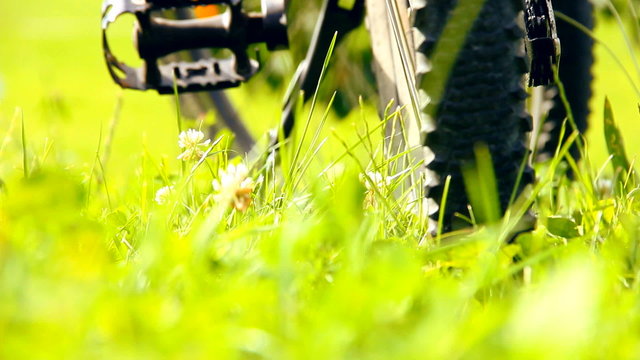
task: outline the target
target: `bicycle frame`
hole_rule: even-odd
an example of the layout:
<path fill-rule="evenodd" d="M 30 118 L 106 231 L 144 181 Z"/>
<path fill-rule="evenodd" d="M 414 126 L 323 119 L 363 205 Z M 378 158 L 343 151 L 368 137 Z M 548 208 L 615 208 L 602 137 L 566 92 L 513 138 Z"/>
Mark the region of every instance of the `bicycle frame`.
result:
<path fill-rule="evenodd" d="M 245 13 L 241 0 L 105 0 L 102 12 L 103 46 L 105 59 L 110 73 L 115 82 L 123 88 L 142 90 L 156 90 L 162 94 L 180 93 L 198 91 L 215 91 L 238 86 L 256 74 L 260 67 L 258 56 L 251 58 L 248 54 L 248 48 L 254 43 L 266 43 L 270 50 L 288 46 L 284 0 L 262 0 L 262 14 Z M 358 27 L 363 22 L 365 4 L 364 0 L 355 0 L 349 8 L 342 7 L 339 0 L 324 0 L 310 46 L 294 77 L 293 84 L 286 96 L 281 121 L 281 132 L 286 139 L 292 132 L 295 123 L 294 112 L 301 91 L 303 102 L 309 100 L 319 80 L 325 57 L 335 33 L 337 44 L 352 30 Z M 525 0 L 525 21 L 527 33 L 526 49 L 530 57 L 530 86 L 546 85 L 553 81 L 553 66 L 558 63 L 560 48 L 556 32 L 551 0 Z M 144 66 L 138 69 L 130 67 L 116 59 L 110 49 L 106 34 L 107 28 L 121 15 L 126 13 L 134 14 L 138 21 L 135 33 L 139 55 L 144 61 Z M 220 14 L 201 19 L 174 20 L 153 16 L 154 12 L 171 8 L 181 9 L 210 4 L 227 6 L 228 10 Z M 234 55 L 230 58 L 203 58 L 197 55 L 192 62 L 176 62 L 160 65 L 157 59 L 180 50 L 191 50 L 199 48 L 223 48 L 231 50 Z"/>

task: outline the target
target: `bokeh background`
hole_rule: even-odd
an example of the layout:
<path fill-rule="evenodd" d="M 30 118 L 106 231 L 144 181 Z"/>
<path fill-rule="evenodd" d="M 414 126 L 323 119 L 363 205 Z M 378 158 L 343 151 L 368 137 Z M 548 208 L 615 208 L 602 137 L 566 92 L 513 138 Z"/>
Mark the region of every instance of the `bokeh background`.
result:
<path fill-rule="evenodd" d="M 137 359 L 159 358 L 318 359 L 476 358 L 552 359 L 637 358 L 640 350 L 638 230 L 640 226 L 635 190 L 624 198 L 593 192 L 588 179 L 557 187 L 549 181 L 536 201 L 540 220 L 535 230 L 504 246 L 491 228 L 431 249 L 416 245 L 425 234 L 420 225 L 404 227 L 384 211 L 361 211 L 365 188 L 357 182 L 359 169 L 335 177 L 338 185 L 328 191 L 323 178 L 318 187 L 286 193 L 288 187 L 260 190 L 254 211 L 217 218 L 218 210 L 193 215 L 181 199 L 178 213 L 153 201 L 155 191 L 173 180 L 158 177 L 180 174 L 175 110 L 172 97 L 122 90 L 112 83 L 102 59 L 99 0 L 0 0 L 0 359 L 80 358 Z M 598 46 L 589 146 L 592 167 L 599 168 L 607 159 L 601 125 L 604 96 L 610 97 L 631 158 L 640 153 L 638 99 L 623 72 L 602 46 Z M 336 58 L 316 113 L 318 120 L 333 89 L 343 94 L 343 108 L 362 90 L 365 111 L 331 111 L 326 133 L 333 127 L 345 138 L 353 136 L 351 123 L 376 120 L 375 98 L 360 81 L 368 75 L 360 66 L 366 60 L 367 36 L 364 29 L 352 35 Z M 294 69 L 294 59 L 304 53 L 304 41 L 293 40 L 293 56 L 267 59 L 273 77 L 264 74 L 229 94 L 256 137 L 278 123 L 284 88 Z M 623 36 L 611 15 L 599 12 L 596 35 L 611 48 L 637 84 L 640 80 Z M 303 39 L 314 17 L 312 1 L 291 0 L 301 5 L 292 38 Z M 125 25 L 113 34 L 119 50 L 132 57 L 130 35 Z M 204 167 L 190 185 L 210 194 L 212 175 Z M 325 152 L 344 153 L 344 147 L 337 143 L 325 145 Z M 38 170 L 23 175 L 23 160 Z M 325 167 L 328 153 L 321 153 L 316 162 Z M 406 222 L 423 223 L 417 216 L 408 214 Z M 316 179 L 312 167 L 301 176 Z M 226 211 L 227 204 L 219 203 L 212 208 Z M 104 162 L 97 171 L 96 152 Z M 113 122 L 119 100 L 123 108 Z M 185 119 L 185 126 L 198 126 L 197 122 Z M 314 205 L 303 205 L 311 195 Z M 342 163 L 356 167 L 351 159 Z"/>
<path fill-rule="evenodd" d="M 71 167 L 89 167 L 97 149 L 100 137 L 105 135 L 120 97 L 123 104 L 114 133 L 109 162 L 118 164 L 118 171 L 110 173 L 114 181 L 125 181 L 145 148 L 172 158 L 176 155 L 176 121 L 172 98 L 151 92 L 122 91 L 111 81 L 103 61 L 100 36 L 100 1 L 45 0 L 1 1 L 0 4 L 0 106 L 0 135 L 9 134 L 13 140 L 8 146 L 18 147 L 15 117 L 17 107 L 22 109 L 29 148 L 38 153 L 50 147 L 51 159 Z M 304 55 L 304 38 L 312 24 L 314 3 L 306 1 L 293 18 L 293 56 L 281 56 L 265 65 L 277 70 L 282 81 L 270 82 L 263 73 L 247 86 L 228 92 L 256 136 L 277 124 L 285 85 L 295 69 L 294 61 Z M 624 74 L 603 47 L 597 45 L 594 90 L 591 124 L 588 137 L 593 166 L 600 166 L 606 159 L 601 123 L 604 96 L 609 96 L 623 132 L 630 157 L 640 153 L 640 142 L 634 140 L 639 128 L 638 98 Z M 367 33 L 362 29 L 349 38 L 335 61 L 336 65 L 324 87 L 324 102 L 334 89 L 340 93 L 330 126 L 335 126 L 349 103 L 353 103 L 358 93 L 365 95 L 366 112 L 375 118 L 375 98 L 366 84 L 367 70 L 360 70 L 362 62 L 366 61 Z M 598 16 L 597 37 L 605 42 L 620 59 L 636 82 L 640 84 L 640 75 L 635 69 L 621 31 L 612 17 L 601 11 Z M 130 59 L 133 53 L 128 27 L 124 26 L 115 31 L 114 40 Z M 0 158 L 0 175 L 19 165 L 3 163 Z M 347 122 L 358 121 L 357 117 L 347 117 Z M 209 121 L 215 121 L 212 114 Z"/>

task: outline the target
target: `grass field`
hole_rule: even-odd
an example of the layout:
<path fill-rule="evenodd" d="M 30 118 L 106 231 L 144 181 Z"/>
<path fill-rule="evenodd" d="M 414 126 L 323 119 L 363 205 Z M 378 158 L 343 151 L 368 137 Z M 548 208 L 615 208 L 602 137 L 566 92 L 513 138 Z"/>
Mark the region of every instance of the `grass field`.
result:
<path fill-rule="evenodd" d="M 422 215 L 390 195 L 402 180 L 377 181 L 366 171 L 384 162 L 377 152 L 381 131 L 373 131 L 357 146 L 357 137 L 380 124 L 371 103 L 339 123 L 330 115 L 322 129 L 324 105 L 315 110 L 305 148 L 293 145 L 283 153 L 282 169 L 249 166 L 246 173 L 223 137 L 192 144 L 194 159 L 179 161 L 178 124 L 171 98 L 150 93 L 122 92 L 111 82 L 103 63 L 100 40 L 99 1 L 0 1 L 0 221 L 0 359 L 135 359 L 158 358 L 316 359 L 545 358 L 638 358 L 640 351 L 640 222 L 636 188 L 632 180 L 622 191 L 605 162 L 609 155 L 603 133 L 604 96 L 609 97 L 631 161 L 640 153 L 638 96 L 603 46 L 597 46 L 591 129 L 587 135 L 588 157 L 574 183 L 555 173 L 557 161 L 539 167 L 537 184 L 523 201 L 532 203 L 538 219 L 535 229 L 507 243 L 510 221 L 436 238 L 427 236 Z M 278 122 L 281 93 L 266 88 L 259 97 L 245 89 L 232 90 L 232 96 L 257 135 Z M 640 82 L 619 29 L 612 21 L 601 19 L 595 34 L 617 54 L 636 82 Z M 124 107 L 114 121 L 114 111 L 120 98 Z M 184 119 L 181 126 L 198 128 L 197 123 Z M 203 151 L 209 155 L 206 161 L 196 161 Z M 516 208 L 509 219 L 522 216 Z"/>

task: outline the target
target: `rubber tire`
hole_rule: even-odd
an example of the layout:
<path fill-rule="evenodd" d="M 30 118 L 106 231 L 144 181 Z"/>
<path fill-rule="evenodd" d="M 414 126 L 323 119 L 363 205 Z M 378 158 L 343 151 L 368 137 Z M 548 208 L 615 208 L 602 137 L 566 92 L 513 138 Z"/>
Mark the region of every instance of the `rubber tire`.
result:
<path fill-rule="evenodd" d="M 578 130 L 583 133 L 588 129 L 589 101 L 592 95 L 591 84 L 593 77 L 591 71 L 594 62 L 593 49 L 594 42 L 592 38 L 570 24 L 558 18 L 557 23 L 558 37 L 561 39 L 562 53 L 559 70 L 559 77 L 564 86 L 566 95 Z M 561 126 L 567 115 L 565 107 L 556 89 L 556 95 L 552 99 L 553 103 L 546 120 L 544 127 L 547 131 L 549 139 L 543 146 L 541 154 L 548 157 L 554 154 L 560 141 L 564 141 L 572 132 L 571 127 L 567 128 L 564 138 L 560 139 Z M 554 0 L 554 9 L 561 12 L 577 21 L 589 29 L 593 29 L 594 25 L 593 6 L 588 0 Z M 569 151 L 576 161 L 580 158 L 579 148 L 574 144 Z"/>
<path fill-rule="evenodd" d="M 445 177 L 452 176 L 444 216 L 445 231 L 469 224 L 459 224 L 455 213 L 468 214 L 468 200 L 460 167 L 474 159 L 474 146 L 480 142 L 488 146 L 493 160 L 501 208 L 505 211 L 518 178 L 524 160 L 528 155 L 527 134 L 531 129 L 531 117 L 525 112 L 525 101 L 527 94 L 524 90 L 523 76 L 527 69 L 522 44 L 524 34 L 517 21 L 522 9 L 521 2 L 512 0 L 487 0 L 472 27 L 451 71 L 441 100 L 434 109 L 436 129 L 427 135 L 426 144 L 435 155 L 435 159 L 427 164 L 427 168 L 438 176 L 438 184 L 427 189 L 427 196 L 440 204 L 443 196 Z M 429 58 L 452 10 L 457 2 L 453 0 L 427 0 L 423 8 L 415 10 L 415 30 L 421 34 L 413 39 L 424 39 L 416 44 L 418 53 L 425 57 L 417 56 L 417 70 L 428 68 L 420 65 L 420 59 Z M 525 185 L 533 181 L 533 170 L 526 165 L 516 191 L 520 192 Z M 431 217 L 436 220 L 440 214 L 436 213 Z"/>

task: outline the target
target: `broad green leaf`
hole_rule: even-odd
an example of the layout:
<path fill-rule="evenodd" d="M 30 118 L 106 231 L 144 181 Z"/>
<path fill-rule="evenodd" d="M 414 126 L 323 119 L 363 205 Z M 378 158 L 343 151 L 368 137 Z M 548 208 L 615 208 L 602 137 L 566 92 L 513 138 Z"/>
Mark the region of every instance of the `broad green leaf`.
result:
<path fill-rule="evenodd" d="M 547 218 L 547 228 L 550 234 L 557 236 L 567 239 L 578 237 L 580 234 L 578 230 L 577 225 L 573 219 L 569 217 L 561 216 L 551 216 Z"/>

